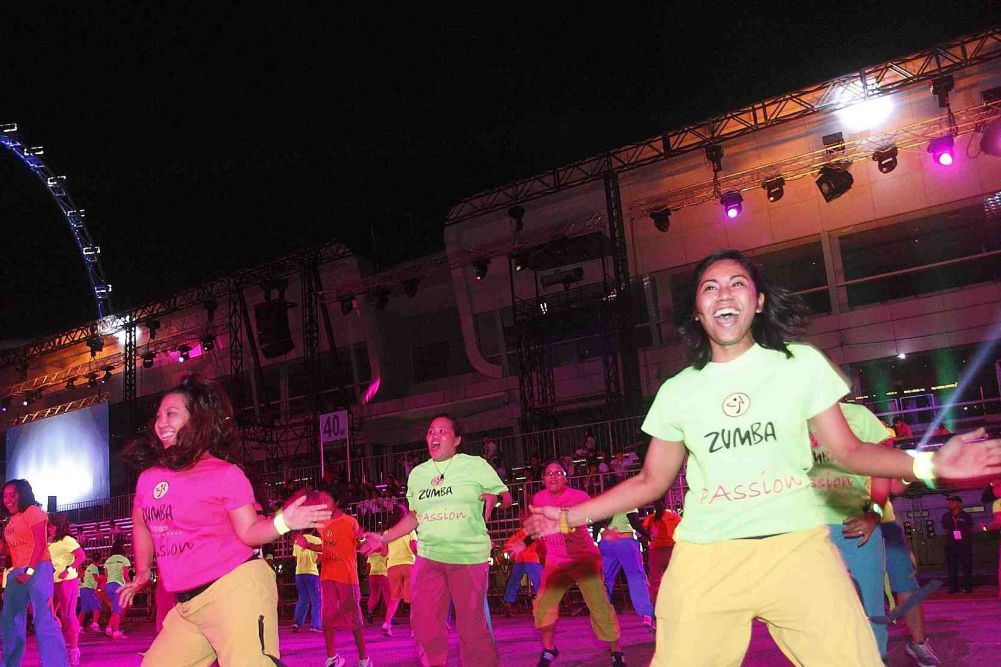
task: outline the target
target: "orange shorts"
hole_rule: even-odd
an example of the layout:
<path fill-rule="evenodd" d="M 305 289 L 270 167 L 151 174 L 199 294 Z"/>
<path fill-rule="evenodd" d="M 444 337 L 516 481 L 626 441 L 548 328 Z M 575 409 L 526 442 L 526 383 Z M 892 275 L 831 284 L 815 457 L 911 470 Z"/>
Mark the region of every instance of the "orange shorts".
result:
<path fill-rule="evenodd" d="M 411 601 L 410 586 L 410 580 L 412 565 L 396 565 L 389 568 L 387 574 L 389 580 L 391 597 L 395 600 L 402 600 L 408 603 Z"/>

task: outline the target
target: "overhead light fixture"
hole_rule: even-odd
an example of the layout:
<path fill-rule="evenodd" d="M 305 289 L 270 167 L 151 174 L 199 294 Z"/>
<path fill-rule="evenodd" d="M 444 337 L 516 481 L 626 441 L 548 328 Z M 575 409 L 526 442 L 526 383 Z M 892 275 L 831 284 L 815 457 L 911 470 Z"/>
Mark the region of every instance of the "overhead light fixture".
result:
<path fill-rule="evenodd" d="M 354 295 L 350 295 L 342 298 L 340 302 L 340 307 L 342 314 L 347 315 L 351 313 L 353 309 L 354 305 Z"/>
<path fill-rule="evenodd" d="M 190 359 L 190 354 L 191 348 L 186 345 L 181 345 L 177 347 L 178 357 L 178 363 L 184 363 Z"/>
<path fill-rule="evenodd" d="M 21 402 L 22 406 L 26 407 L 29 406 L 33 399 L 30 394 L 30 392 L 26 392 L 26 393 L 22 395 Z"/>
<path fill-rule="evenodd" d="M 200 338 L 199 342 L 201 347 L 204 352 L 211 352 L 214 348 L 215 340 L 215 336 L 211 334 L 206 334 Z"/>
<path fill-rule="evenodd" d="M 670 208 L 665 208 L 661 209 L 655 210 L 649 212 L 649 216 L 653 222 L 656 229 L 663 233 L 668 233 L 670 226 L 670 218 L 671 212 Z"/>
<path fill-rule="evenodd" d="M 72 377 L 67 380 L 65 387 L 66 390 L 72 390 L 76 388 L 75 384 L 76 378 L 77 377 Z"/>
<path fill-rule="evenodd" d="M 527 267 L 527 262 L 525 253 L 521 252 L 515 252 L 510 257 L 512 264 L 513 269 L 515 272 L 519 272 L 523 270 Z"/>
<path fill-rule="evenodd" d="M 96 356 L 98 352 L 102 351 L 104 347 L 103 337 L 96 333 L 87 337 L 86 343 L 90 351 L 90 354 L 92 358 Z"/>
<path fill-rule="evenodd" d="M 479 281 L 483 279 L 487 275 L 490 262 L 490 259 L 481 259 L 473 262 L 473 266 L 475 274 L 475 279 Z"/>
<path fill-rule="evenodd" d="M 722 163 L 722 159 L 724 155 L 724 150 L 722 144 L 710 144 L 705 147 L 706 158 L 711 164 L 714 173 L 718 173 L 723 170 Z"/>
<path fill-rule="evenodd" d="M 155 360 L 155 354 L 152 350 L 148 350 L 142 354 L 142 364 L 143 368 L 148 369 L 152 368 L 154 364 Z"/>
<path fill-rule="evenodd" d="M 151 319 L 146 324 L 148 332 L 148 339 L 151 340 L 155 339 L 157 333 L 161 325 L 159 320 Z"/>
<path fill-rule="evenodd" d="M 100 383 L 104 384 L 111 380 L 112 376 L 113 366 L 107 366 L 101 369 L 104 371 L 104 375 L 100 379 Z"/>
<path fill-rule="evenodd" d="M 949 93 L 954 89 L 954 78 L 950 75 L 946 75 L 933 80 L 931 84 L 931 93 L 937 98 L 939 107 L 944 108 L 949 107 Z"/>
<path fill-rule="evenodd" d="M 7 412 L 11 406 L 12 400 L 11 396 L 7 396 L 0 400 L 0 412 Z"/>
<path fill-rule="evenodd" d="M 837 152 L 843 152 L 846 148 L 842 132 L 837 132 L 822 137 L 823 144 L 828 154 L 831 154 Z"/>
<path fill-rule="evenodd" d="M 768 179 L 763 182 L 762 187 L 766 192 L 766 195 L 769 202 L 778 202 L 784 195 L 784 189 L 785 181 L 782 176 L 776 176 L 776 177 Z"/>
<path fill-rule="evenodd" d="M 854 180 L 850 172 L 844 169 L 834 167 L 830 165 L 826 165 L 820 168 L 819 176 L 815 182 L 826 202 L 830 202 L 846 193 L 852 187 Z"/>
<path fill-rule="evenodd" d="M 927 151 L 932 155 L 935 162 L 942 166 L 951 166 L 954 162 L 954 155 L 953 151 L 954 141 L 952 134 L 948 134 L 932 140 L 927 147 Z"/>
<path fill-rule="evenodd" d="M 508 215 L 515 223 L 515 232 L 519 232 L 523 230 L 523 220 L 525 212 L 524 206 L 516 205 L 508 208 Z"/>
<path fill-rule="evenodd" d="M 734 219 L 742 212 L 742 195 L 736 191 L 732 191 L 721 194 L 720 198 L 720 203 L 724 208 L 726 217 L 730 219 Z"/>
<path fill-rule="evenodd" d="M 897 166 L 898 147 L 894 146 L 889 146 L 875 151 L 872 156 L 872 160 L 876 162 L 878 170 L 884 174 L 892 172 Z"/>
<path fill-rule="evenodd" d="M 415 296 L 419 288 L 420 282 L 419 278 L 412 278 L 407 280 L 403 282 L 404 292 L 408 298 L 412 298 Z"/>
<path fill-rule="evenodd" d="M 96 372 L 92 372 L 85 375 L 87 382 L 87 386 L 90 388 L 96 388 L 98 385 L 98 377 Z"/>
<path fill-rule="evenodd" d="M 985 125 L 982 130 L 982 134 L 980 144 L 981 151 L 986 154 L 996 157 L 1001 157 L 1001 117 Z"/>

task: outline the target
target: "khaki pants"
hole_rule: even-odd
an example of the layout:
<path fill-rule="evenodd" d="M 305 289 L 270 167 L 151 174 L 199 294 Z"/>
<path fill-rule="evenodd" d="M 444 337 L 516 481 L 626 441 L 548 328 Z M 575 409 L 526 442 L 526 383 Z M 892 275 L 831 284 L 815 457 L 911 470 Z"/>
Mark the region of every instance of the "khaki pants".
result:
<path fill-rule="evenodd" d="M 590 612 L 590 619 L 593 631 L 599 640 L 611 642 L 619 640 L 620 631 L 616 614 L 608 598 L 602 578 L 602 565 L 600 559 L 578 561 L 574 563 L 544 568 L 540 589 L 537 594 L 534 605 L 534 622 L 537 629 L 545 628 L 555 624 L 559 616 L 559 604 L 566 592 L 576 583 Z"/>
<path fill-rule="evenodd" d="M 178 602 L 165 618 L 162 629 L 143 659 L 142 667 L 207 667 L 218 659 L 220 667 L 274 667 L 275 663 L 268 655 L 279 658 L 277 614 L 277 590 L 274 573 L 264 560 L 253 560 L 239 566 L 212 584 L 208 589 L 186 603 Z M 264 650 L 262 653 L 259 627 L 263 617 Z"/>
<path fill-rule="evenodd" d="M 653 666 L 717 667 L 740 666 L 750 641 L 752 618 L 764 620 L 774 641 L 793 665 L 844 665 L 881 667 L 882 663 L 871 628 L 838 551 L 829 538 L 826 526 L 766 538 L 731 540 L 710 544 L 680 542 L 675 546 L 656 604 L 657 638 Z"/>

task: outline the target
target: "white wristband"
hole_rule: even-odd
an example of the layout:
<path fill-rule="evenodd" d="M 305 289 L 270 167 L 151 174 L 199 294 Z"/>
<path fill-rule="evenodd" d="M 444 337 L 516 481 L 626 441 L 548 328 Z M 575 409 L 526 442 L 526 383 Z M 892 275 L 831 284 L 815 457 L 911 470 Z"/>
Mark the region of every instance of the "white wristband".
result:
<path fill-rule="evenodd" d="M 275 528 L 280 536 L 287 534 L 291 530 L 285 521 L 282 514 L 280 512 L 274 516 L 273 523 Z"/>

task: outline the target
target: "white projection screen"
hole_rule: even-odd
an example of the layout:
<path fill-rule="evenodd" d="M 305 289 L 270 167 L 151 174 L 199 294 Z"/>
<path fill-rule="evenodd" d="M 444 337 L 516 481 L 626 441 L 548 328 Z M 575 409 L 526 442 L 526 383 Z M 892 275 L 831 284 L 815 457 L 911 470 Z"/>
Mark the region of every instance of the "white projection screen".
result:
<path fill-rule="evenodd" d="M 109 498 L 110 492 L 109 451 L 109 411 L 107 402 L 8 429 L 6 433 L 6 479 L 26 479 L 31 485 L 37 500 L 45 507 L 48 496 L 56 496 L 58 505 Z"/>

